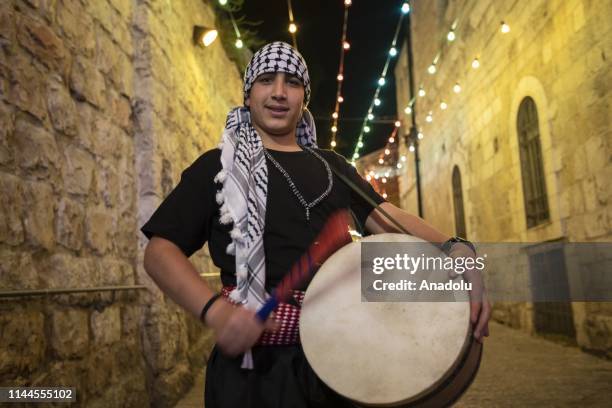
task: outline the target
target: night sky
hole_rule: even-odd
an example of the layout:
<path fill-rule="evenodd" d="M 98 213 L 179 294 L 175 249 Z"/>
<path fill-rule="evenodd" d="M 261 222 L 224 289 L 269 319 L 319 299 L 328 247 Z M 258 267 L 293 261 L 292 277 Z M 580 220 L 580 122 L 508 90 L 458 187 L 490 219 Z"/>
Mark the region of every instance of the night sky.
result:
<path fill-rule="evenodd" d="M 377 82 L 385 63 L 401 11 L 402 0 L 354 0 L 348 15 L 347 40 L 352 46 L 345 56 L 343 95 L 345 99 L 340 108 L 336 151 L 348 158 L 351 156 L 364 118 L 377 86 Z M 344 5 L 343 0 L 292 0 L 294 18 L 298 27 L 297 37 L 298 47 L 307 62 L 312 84 L 312 97 L 309 107 L 316 120 L 319 147 L 330 148 L 332 117 L 336 95 Z M 280 40 L 292 43 L 288 28 L 289 20 L 286 0 L 245 0 L 242 10 L 236 13 L 236 17 L 245 16 L 247 21 L 262 23 L 254 28 L 260 38 L 266 42 Z M 392 75 L 396 57 L 391 61 L 386 78 L 386 83 L 379 96 L 383 104 L 373 110 L 376 118 L 394 119 L 397 114 L 394 81 Z M 372 130 L 364 140 L 365 146 L 360 151 L 361 156 L 382 147 L 393 129 L 393 123 L 371 125 Z M 399 52 L 405 30 L 406 19 L 404 19 L 397 46 Z"/>

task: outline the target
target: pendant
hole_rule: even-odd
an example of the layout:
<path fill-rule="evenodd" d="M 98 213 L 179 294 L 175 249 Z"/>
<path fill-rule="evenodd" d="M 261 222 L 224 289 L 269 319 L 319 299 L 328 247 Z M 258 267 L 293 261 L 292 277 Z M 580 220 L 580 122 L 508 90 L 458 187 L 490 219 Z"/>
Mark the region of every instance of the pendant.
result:
<path fill-rule="evenodd" d="M 306 217 L 307 221 L 310 221 L 309 216 L 309 207 L 306 207 Z"/>

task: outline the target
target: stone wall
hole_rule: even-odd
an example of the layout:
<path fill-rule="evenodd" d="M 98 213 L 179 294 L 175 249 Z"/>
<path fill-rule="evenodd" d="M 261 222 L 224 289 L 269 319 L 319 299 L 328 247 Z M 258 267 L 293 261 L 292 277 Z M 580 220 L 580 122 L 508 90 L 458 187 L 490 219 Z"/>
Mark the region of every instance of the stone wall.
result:
<path fill-rule="evenodd" d="M 446 0 L 433 2 L 414 2 L 411 14 L 415 87 L 423 86 L 427 95 L 416 99 L 416 123 L 425 136 L 420 144 L 424 218 L 449 234 L 455 234 L 452 187 L 452 171 L 455 164 L 460 168 L 468 238 L 482 242 L 539 242 L 551 240 L 566 240 L 571 242 L 610 241 L 612 237 L 612 207 L 610 203 L 612 169 L 609 84 L 611 80 L 611 49 L 609 21 L 612 17 L 612 3 L 591 0 L 480 1 Z M 524 206 L 517 132 L 517 115 L 520 102 L 527 96 L 533 98 L 537 106 L 546 188 L 550 210 L 550 222 L 527 229 Z M 574 303 L 572 307 L 577 341 L 584 349 L 597 350 L 612 356 L 612 307 L 609 303 L 595 304 Z M 495 318 L 533 332 L 532 303 L 496 304 Z M 409 154 L 410 162 L 400 185 L 404 208 L 416 209 L 414 156 Z M 406 116 L 404 109 L 409 100 L 407 80 L 406 46 L 395 71 L 398 81 L 398 114 Z M 430 75 L 426 70 L 441 50 L 436 75 Z M 452 43 L 446 42 L 446 35 L 455 21 L 457 39 Z M 499 32 L 502 20 L 510 25 L 511 31 L 505 34 Z M 457 81 L 463 89 L 458 95 L 451 90 Z M 480 68 L 471 68 L 473 58 L 479 58 Z M 434 122 L 427 123 L 424 118 L 431 110 Z M 440 101 L 448 103 L 448 109 L 440 110 Z"/>
<path fill-rule="evenodd" d="M 193 47 L 191 40 L 193 25 L 215 26 L 215 16 L 208 2 L 193 0 L 177 2 L 155 1 L 8 0 L 0 3 L 0 290 L 146 285 L 146 289 L 0 299 L 0 383 L 6 385 L 75 386 L 80 406 L 171 406 L 192 383 L 194 375 L 202 368 L 211 342 L 210 333 L 161 294 L 142 269 L 142 255 L 146 240 L 138 230 L 179 179 L 181 171 L 203 152 L 217 145 L 228 108 L 241 102 L 240 75 L 235 65 L 228 59 L 219 41 L 206 49 Z M 191 258 L 202 273 L 215 274 L 205 249 Z"/>

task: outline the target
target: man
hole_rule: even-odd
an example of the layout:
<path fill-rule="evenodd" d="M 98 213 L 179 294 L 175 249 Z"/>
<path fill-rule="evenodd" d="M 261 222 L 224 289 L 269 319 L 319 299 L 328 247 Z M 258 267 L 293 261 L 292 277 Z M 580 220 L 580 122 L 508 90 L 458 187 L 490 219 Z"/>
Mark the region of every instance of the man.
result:
<path fill-rule="evenodd" d="M 164 292 L 183 308 L 202 319 L 215 333 L 216 345 L 207 364 L 205 407 L 340 406 L 346 403 L 319 380 L 306 361 L 297 336 L 297 320 L 289 317 L 299 312 L 300 292 L 296 291 L 294 304 L 281 304 L 277 310 L 277 318 L 262 324 L 254 314 L 269 294 L 321 230 L 328 216 L 340 208 L 350 208 L 357 222 L 373 233 L 396 231 L 381 215 L 332 173 L 332 167 L 349 178 L 414 235 L 431 242 L 441 243 L 450 239 L 420 219 L 388 203 L 373 190 L 342 157 L 333 152 L 316 148 L 316 133 L 312 116 L 306 108 L 310 97 L 310 80 L 305 62 L 300 54 L 286 43 L 276 42 L 267 45 L 255 53 L 245 72 L 243 107 L 235 108 L 229 113 L 220 148 L 205 153 L 183 172 L 180 182 L 141 230 L 151 239 L 145 251 L 144 263 L 146 270 Z M 207 241 L 212 259 L 220 269 L 224 287 L 223 296 L 213 293 L 187 258 Z M 475 324 L 475 337 L 479 340 L 488 335 L 489 303 L 472 302 L 472 320 Z M 453 245 L 453 252 L 474 255 L 466 244 Z M 284 334 L 272 334 L 277 329 Z"/>

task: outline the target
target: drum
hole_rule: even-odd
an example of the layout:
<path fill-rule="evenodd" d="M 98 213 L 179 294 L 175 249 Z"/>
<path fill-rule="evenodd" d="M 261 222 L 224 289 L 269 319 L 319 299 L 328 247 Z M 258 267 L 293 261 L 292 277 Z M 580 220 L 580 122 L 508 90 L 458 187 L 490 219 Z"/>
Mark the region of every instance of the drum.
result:
<path fill-rule="evenodd" d="M 477 373 L 483 346 L 473 339 L 469 317 L 469 302 L 362 302 L 360 265 L 361 261 L 361 243 L 353 242 L 341 248 L 323 264 L 309 285 L 303 302 L 300 321 L 300 335 L 305 355 L 316 374 L 331 388 L 341 395 L 362 406 L 387 407 L 441 407 L 451 405 L 468 388 Z M 380 234 L 364 238 L 362 242 L 425 242 L 417 238 L 398 234 Z"/>

